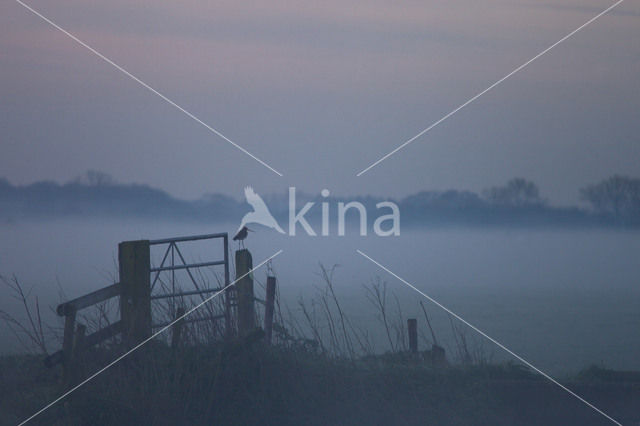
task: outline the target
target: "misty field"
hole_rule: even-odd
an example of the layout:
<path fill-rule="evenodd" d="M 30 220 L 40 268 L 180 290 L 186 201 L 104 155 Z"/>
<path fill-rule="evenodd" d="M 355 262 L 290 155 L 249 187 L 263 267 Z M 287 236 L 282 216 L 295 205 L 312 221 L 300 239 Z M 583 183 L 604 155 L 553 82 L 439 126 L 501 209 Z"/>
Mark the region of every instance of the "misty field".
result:
<path fill-rule="evenodd" d="M 421 289 L 623 423 L 638 421 L 639 387 L 638 366 L 638 292 L 635 254 L 640 243 L 634 232 L 533 230 L 449 229 L 410 229 L 396 242 L 348 237 L 341 241 L 305 238 L 289 239 L 255 233 L 248 244 L 256 262 L 278 247 L 284 250 L 272 267 L 278 281 L 278 306 L 275 317 L 273 346 L 264 346 L 260 329 L 247 338 L 225 342 L 217 328 L 187 328 L 180 348 L 169 348 L 170 330 L 139 352 L 118 363 L 34 420 L 35 424 L 442 424 L 608 424 L 606 419 L 441 310 L 354 254 L 356 248 L 371 254 Z M 21 283 L 32 318 L 43 323 L 41 340 L 30 323 L 14 287 L 3 285 L 2 312 L 20 320 L 36 339 L 23 338 L 34 355 L 26 355 L 7 327 L 2 327 L 5 353 L 0 362 L 3 389 L 0 406 L 3 424 L 16 424 L 57 397 L 68 387 L 60 366 L 45 368 L 42 352 L 54 353 L 61 346 L 62 320 L 50 310 L 57 304 L 114 282 L 117 276 L 115 247 L 122 239 L 193 234 L 201 226 L 160 222 L 88 222 L 22 223 L 3 228 L 3 259 L 17 274 L 4 280 Z M 81 378 L 101 368 L 123 352 L 117 337 L 88 351 L 81 359 Z M 112 304 L 84 313 L 80 320 L 93 331 L 112 320 L 118 306 Z M 417 319 L 417 353 L 411 353 L 407 335 L 407 319 Z M 184 252 L 192 261 L 204 261 L 213 248 L 195 247 Z M 266 271 L 256 271 L 253 276 L 258 297 L 263 297 Z M 208 286 L 221 279 L 215 269 L 196 277 Z M 435 344 L 444 350 L 445 362 L 434 362 Z M 72 234 L 76 244 L 60 248 L 60 241 Z M 159 265 L 162 253 L 152 254 L 152 264 Z M 188 278 L 184 273 L 177 278 L 183 285 Z M 34 315 L 36 297 L 41 316 Z"/>

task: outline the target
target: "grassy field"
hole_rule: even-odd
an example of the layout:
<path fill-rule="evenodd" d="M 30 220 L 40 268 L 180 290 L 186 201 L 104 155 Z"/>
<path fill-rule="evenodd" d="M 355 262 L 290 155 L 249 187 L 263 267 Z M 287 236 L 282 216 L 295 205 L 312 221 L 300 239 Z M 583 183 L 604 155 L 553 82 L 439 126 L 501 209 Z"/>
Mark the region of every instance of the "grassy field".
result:
<path fill-rule="evenodd" d="M 216 424 L 231 425 L 333 425 L 388 424 L 417 425 L 581 425 L 613 424 L 607 419 L 545 379 L 516 364 L 433 367 L 420 355 L 401 353 L 347 360 L 334 359 L 302 347 L 265 347 L 258 338 L 226 344 L 182 348 L 174 351 L 158 341 L 114 366 L 33 420 L 30 424 L 53 425 L 169 425 L 183 424 L 206 425 Z M 17 424 L 60 395 L 63 391 L 60 367 L 48 369 L 43 366 L 41 356 L 24 356 L 0 357 L 0 422 L 4 425 Z M 640 420 L 640 373 L 625 373 L 591 367 L 576 376 L 565 378 L 563 383 L 623 424 L 638 424 Z M 106 364 L 115 354 L 102 348 L 84 354 L 82 367 L 85 375 Z"/>
<path fill-rule="evenodd" d="M 386 425 L 605 425 L 614 423 L 555 384 L 519 364 L 490 362 L 490 357 L 451 321 L 451 330 L 457 345 L 446 354 L 443 348 L 432 343 L 431 350 L 411 353 L 406 342 L 405 317 L 400 310 L 390 310 L 385 284 L 378 283 L 366 288 L 368 298 L 378 309 L 378 324 L 386 332 L 389 348 L 386 353 L 374 352 L 366 331 L 356 328 L 334 291 L 331 270 L 321 269 L 326 285 L 310 300 L 298 302 L 302 316 L 283 316 L 278 308 L 273 345 L 265 345 L 261 327 L 242 338 L 226 339 L 210 321 L 191 323 L 173 349 L 162 335 L 149 342 L 33 419 L 29 424 L 48 425 Z M 68 390 L 70 381 L 77 383 L 105 366 L 125 351 L 121 338 L 116 337 L 81 352 L 74 365 L 75 378 L 63 380 L 62 366 L 44 367 L 44 355 L 0 356 L 0 425 L 17 425 Z M 564 385 L 623 424 L 640 424 L 640 372 L 620 372 L 592 366 L 573 376 L 559 378 Z M 2 318 L 26 342 L 25 349 L 40 354 L 48 353 L 46 331 L 56 328 L 42 323 L 38 302 L 33 304 L 16 278 L 5 282 L 23 304 L 28 321 L 19 321 L 5 314 Z M 81 317 L 93 330 L 101 328 L 113 306 L 105 305 Z M 432 329 L 425 306 L 421 304 L 426 325 Z M 53 346 L 61 347 L 59 335 Z"/>

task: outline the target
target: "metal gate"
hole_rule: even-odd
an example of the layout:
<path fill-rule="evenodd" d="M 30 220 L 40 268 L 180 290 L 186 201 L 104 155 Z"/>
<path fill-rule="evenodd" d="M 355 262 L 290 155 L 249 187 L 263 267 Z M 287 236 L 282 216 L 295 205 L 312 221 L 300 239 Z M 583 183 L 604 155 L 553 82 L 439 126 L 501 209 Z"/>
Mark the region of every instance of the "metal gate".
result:
<path fill-rule="evenodd" d="M 224 290 L 230 283 L 228 233 L 217 233 L 153 240 L 149 240 L 150 252 L 156 248 L 161 248 L 163 254 L 159 266 L 150 268 L 152 312 L 161 317 L 159 321 L 152 324 L 152 328 L 160 328 L 166 326 L 182 313 L 189 302 L 198 297 L 203 300 L 209 295 Z M 191 315 L 184 321 L 190 323 L 208 321 L 212 324 L 224 318 L 226 335 L 232 332 L 232 308 L 233 286 L 223 293 L 223 304 L 208 304 L 207 309 L 197 315 Z M 181 248 L 185 243 L 205 240 L 222 240 L 222 255 L 203 262 L 188 262 Z M 223 279 L 217 282 L 217 286 L 208 285 L 201 271 L 205 268 L 216 266 L 224 266 Z M 186 273 L 186 279 L 181 280 L 176 277 L 177 273 Z"/>

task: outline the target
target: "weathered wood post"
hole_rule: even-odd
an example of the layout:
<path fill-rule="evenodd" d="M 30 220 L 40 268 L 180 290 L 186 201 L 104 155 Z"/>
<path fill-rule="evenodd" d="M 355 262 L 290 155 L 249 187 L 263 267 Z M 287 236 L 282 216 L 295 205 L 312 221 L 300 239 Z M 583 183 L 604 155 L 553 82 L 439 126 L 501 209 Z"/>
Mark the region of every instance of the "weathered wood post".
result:
<path fill-rule="evenodd" d="M 148 240 L 121 242 L 118 247 L 119 251 L 119 274 L 121 287 L 120 308 L 123 331 L 123 340 L 128 347 L 133 346 L 151 335 L 150 275 L 150 253 Z"/>
<path fill-rule="evenodd" d="M 78 324 L 74 337 L 73 350 L 73 354 L 72 356 L 74 361 L 78 361 L 82 351 L 86 332 L 86 326 L 82 324 Z"/>
<path fill-rule="evenodd" d="M 410 351 L 415 354 L 418 350 L 417 329 L 417 320 L 413 318 L 407 320 L 408 329 L 409 345 Z"/>
<path fill-rule="evenodd" d="M 236 279 L 237 281 L 235 285 L 237 297 L 237 313 L 238 337 L 244 337 L 255 329 L 254 299 L 253 282 L 252 274 L 248 272 L 253 269 L 252 264 L 252 258 L 250 253 L 247 249 L 237 250 L 235 255 L 236 263 Z"/>
<path fill-rule="evenodd" d="M 270 345 L 272 340 L 272 331 L 274 311 L 275 298 L 276 286 L 276 278 L 273 276 L 268 276 L 267 279 L 266 289 L 265 312 L 264 324 L 265 338 L 266 345 Z"/>
<path fill-rule="evenodd" d="M 225 318 L 225 333 L 227 340 L 233 336 L 232 311 L 232 298 L 233 288 L 227 288 L 224 293 L 225 301 L 225 310 L 224 314 Z M 223 238 L 224 258 L 224 287 L 226 288 L 230 285 L 229 256 L 228 236 L 226 233 Z"/>
<path fill-rule="evenodd" d="M 174 350 L 179 346 L 182 330 L 184 323 L 184 317 L 185 311 L 183 307 L 179 307 L 177 310 L 175 319 L 179 319 L 172 327 L 171 346 Z"/>
<path fill-rule="evenodd" d="M 62 353 L 63 377 L 64 386 L 68 387 L 72 381 L 73 371 L 73 350 L 76 316 L 76 311 L 74 308 L 70 308 L 65 315 L 64 332 L 63 336 Z"/>
<path fill-rule="evenodd" d="M 69 380 L 69 385 L 74 385 L 80 381 L 84 373 L 84 367 L 82 357 L 82 352 L 84 348 L 84 342 L 86 331 L 86 326 L 82 324 L 78 324 L 74 336 L 71 362 L 72 362 Z"/>

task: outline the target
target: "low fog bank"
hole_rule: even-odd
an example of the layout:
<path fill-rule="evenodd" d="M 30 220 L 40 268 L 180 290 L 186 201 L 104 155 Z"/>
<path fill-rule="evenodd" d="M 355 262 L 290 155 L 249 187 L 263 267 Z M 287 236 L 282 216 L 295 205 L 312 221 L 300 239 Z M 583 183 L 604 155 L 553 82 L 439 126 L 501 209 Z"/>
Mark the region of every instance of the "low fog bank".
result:
<path fill-rule="evenodd" d="M 372 216 L 378 211 L 377 204 L 384 201 L 393 201 L 398 205 L 403 225 L 408 227 L 454 225 L 487 226 L 640 227 L 640 179 L 618 176 L 614 176 L 579 190 L 585 206 L 563 207 L 550 205 L 534 183 L 521 178 L 512 179 L 503 186 L 489 188 L 479 193 L 461 190 L 437 191 L 424 191 L 398 200 L 367 196 L 355 196 L 348 199 L 337 197 L 296 193 L 296 213 L 309 201 L 315 205 L 304 217 L 316 227 L 322 220 L 321 203 L 328 203 L 330 216 L 337 217 L 337 203 L 355 201 L 361 202 Z M 70 218 L 131 218 L 178 221 L 205 224 L 237 221 L 251 209 L 245 201 L 219 194 L 208 194 L 197 200 L 183 200 L 175 198 L 161 190 L 144 185 L 119 183 L 104 173 L 90 171 L 85 175 L 65 184 L 45 181 L 23 186 L 15 186 L 5 179 L 0 179 L 0 221 L 10 223 L 27 220 L 46 220 Z M 261 194 L 273 214 L 280 223 L 288 224 L 290 195 L 284 194 Z M 358 215 L 351 212 L 345 216 L 347 223 L 354 224 L 359 220 Z M 382 208 L 379 214 L 390 213 Z"/>
<path fill-rule="evenodd" d="M 460 228 L 404 230 L 399 237 L 359 237 L 355 231 L 344 237 L 318 237 L 282 235 L 258 226 L 245 242 L 256 264 L 282 249 L 283 253 L 273 261 L 283 307 L 302 319 L 301 301 L 310 306 L 323 285 L 319 264 L 331 268 L 336 265 L 333 281 L 340 302 L 357 327 L 369 331 L 377 353 L 389 350 L 388 339 L 363 286 L 386 282 L 391 314 L 397 324 L 406 324 L 406 318 L 418 318 L 421 350 L 427 348 L 431 340 L 419 301 L 424 301 L 438 339 L 451 357 L 455 355 L 456 327 L 446 313 L 357 253 L 356 249 L 362 251 L 541 368 L 557 373 L 574 372 L 593 363 L 617 369 L 639 369 L 640 337 L 637 332 L 640 322 L 637 254 L 640 250 L 639 231 L 601 230 L 486 229 Z M 219 232 L 236 232 L 237 222 L 212 225 L 156 220 L 83 219 L 27 222 L 0 225 L 0 274 L 8 278 L 13 274 L 38 298 L 47 322 L 58 327 L 62 324 L 50 309 L 61 300 L 76 297 L 117 281 L 117 244 L 123 240 L 150 239 Z M 483 340 L 471 330 L 462 326 L 471 346 L 481 355 L 497 361 L 508 358 L 500 349 Z M 214 260 L 222 255 L 221 245 L 186 246 L 183 253 L 189 262 Z M 22 306 L 0 287 L 0 309 L 19 317 L 23 316 Z M 7 328 L 0 325 L 0 353 L 22 350 Z M 254 273 L 258 292 L 265 282 L 265 268 Z M 152 252 L 153 263 L 158 266 L 163 253 Z M 186 288 L 188 282 L 185 274 L 178 277 Z M 231 243 L 230 250 L 237 250 L 237 243 Z M 213 274 L 222 272 L 212 267 Z"/>

